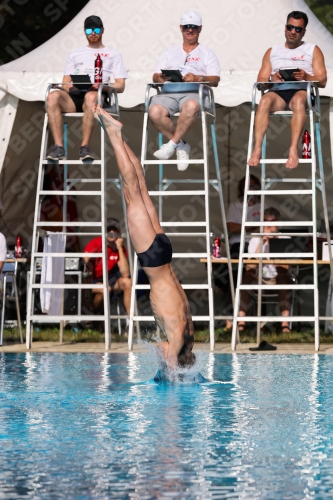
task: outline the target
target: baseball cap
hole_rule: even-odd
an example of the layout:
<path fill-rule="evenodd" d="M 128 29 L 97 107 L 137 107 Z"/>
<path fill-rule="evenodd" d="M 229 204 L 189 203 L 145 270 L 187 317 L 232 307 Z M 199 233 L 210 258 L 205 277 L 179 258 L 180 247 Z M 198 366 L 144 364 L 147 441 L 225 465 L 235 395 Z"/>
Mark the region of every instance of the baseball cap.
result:
<path fill-rule="evenodd" d="M 103 28 L 103 23 L 100 17 L 93 15 L 88 17 L 87 17 L 84 22 L 84 29 L 89 28 Z"/>
<path fill-rule="evenodd" d="M 180 22 L 181 25 L 193 24 L 198 26 L 202 26 L 202 19 L 199 13 L 195 11 L 186 11 L 182 16 Z"/>
<path fill-rule="evenodd" d="M 115 228 L 119 233 L 121 233 L 121 229 L 120 224 L 118 219 L 112 217 L 107 219 L 107 229 L 111 228 Z"/>

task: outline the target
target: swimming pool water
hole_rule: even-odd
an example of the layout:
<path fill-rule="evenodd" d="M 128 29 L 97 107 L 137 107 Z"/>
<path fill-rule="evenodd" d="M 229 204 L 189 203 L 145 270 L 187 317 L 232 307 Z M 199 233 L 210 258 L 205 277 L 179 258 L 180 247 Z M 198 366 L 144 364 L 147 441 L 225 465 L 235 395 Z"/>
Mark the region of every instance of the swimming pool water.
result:
<path fill-rule="evenodd" d="M 317 355 L 225 355 L 204 354 L 200 356 L 200 372 L 213 382 L 202 384 L 157 385 L 152 381 L 158 366 L 153 354 L 28 354 L 0 354 L 0 499 L 117 499 L 184 498 L 189 499 L 214 498 L 282 499 L 333 498 L 333 357 Z"/>

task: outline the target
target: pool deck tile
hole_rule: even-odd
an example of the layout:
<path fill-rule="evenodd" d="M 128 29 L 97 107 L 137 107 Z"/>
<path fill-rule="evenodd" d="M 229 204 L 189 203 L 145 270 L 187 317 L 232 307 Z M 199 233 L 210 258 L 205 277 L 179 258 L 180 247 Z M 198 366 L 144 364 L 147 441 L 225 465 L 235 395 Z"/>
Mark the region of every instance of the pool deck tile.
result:
<path fill-rule="evenodd" d="M 46 341 L 44 342 L 34 342 L 31 350 L 27 351 L 25 344 L 11 344 L 0 346 L 0 352 L 15 353 L 24 352 L 67 353 L 100 353 L 105 352 L 104 343 L 63 343 Z M 315 354 L 314 344 L 277 344 L 277 350 L 273 351 L 263 351 L 253 352 L 249 351 L 249 347 L 256 347 L 256 344 L 245 343 L 237 346 L 236 354 Z M 109 352 L 126 354 L 129 353 L 127 343 L 113 342 Z M 215 347 L 214 353 L 218 354 L 233 353 L 229 343 L 218 343 Z M 321 344 L 319 354 L 333 354 L 333 344 Z M 148 351 L 147 345 L 143 344 L 134 344 L 133 348 L 133 352 L 138 353 L 143 353 Z M 210 348 L 209 343 L 196 343 L 195 350 L 199 351 L 210 352 Z"/>

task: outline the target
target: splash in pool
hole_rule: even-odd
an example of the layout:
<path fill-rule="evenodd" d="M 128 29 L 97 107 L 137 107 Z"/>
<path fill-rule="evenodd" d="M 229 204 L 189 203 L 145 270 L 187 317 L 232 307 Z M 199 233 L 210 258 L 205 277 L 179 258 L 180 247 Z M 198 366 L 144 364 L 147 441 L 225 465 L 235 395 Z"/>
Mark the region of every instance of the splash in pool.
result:
<path fill-rule="evenodd" d="M 177 366 L 176 368 L 170 369 L 165 360 L 161 347 L 163 343 L 159 343 L 154 346 L 150 344 L 149 345 L 150 350 L 155 354 L 158 364 L 158 369 L 153 381 L 157 384 L 200 384 L 209 382 L 200 372 L 200 355 L 195 356 L 195 362 L 190 366 Z"/>

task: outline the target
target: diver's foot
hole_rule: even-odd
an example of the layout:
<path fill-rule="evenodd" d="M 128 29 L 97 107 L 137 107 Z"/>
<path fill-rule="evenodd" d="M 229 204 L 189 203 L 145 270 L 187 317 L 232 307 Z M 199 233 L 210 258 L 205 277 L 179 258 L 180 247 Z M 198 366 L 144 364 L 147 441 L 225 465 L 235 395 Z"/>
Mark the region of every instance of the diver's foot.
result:
<path fill-rule="evenodd" d="M 116 120 L 109 114 L 99 105 L 92 107 L 92 112 L 94 116 L 95 119 L 97 120 L 104 130 L 109 128 L 115 132 L 120 132 L 123 126 L 124 125 L 120 122 Z"/>
<path fill-rule="evenodd" d="M 258 166 L 260 161 L 261 155 L 261 149 L 257 150 L 254 150 L 252 153 L 252 154 L 247 163 L 249 164 L 247 165 L 254 167 Z"/>
<path fill-rule="evenodd" d="M 299 163 L 299 159 L 297 149 L 294 149 L 290 148 L 287 162 L 286 163 L 286 168 L 291 169 L 293 169 L 297 167 Z"/>

